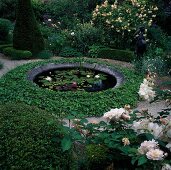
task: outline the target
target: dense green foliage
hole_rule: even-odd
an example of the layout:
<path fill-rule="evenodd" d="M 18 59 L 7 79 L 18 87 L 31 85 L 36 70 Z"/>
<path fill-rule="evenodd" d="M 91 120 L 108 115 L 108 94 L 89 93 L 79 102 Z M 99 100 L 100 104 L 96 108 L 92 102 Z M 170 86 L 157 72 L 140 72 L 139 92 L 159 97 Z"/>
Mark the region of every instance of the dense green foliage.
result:
<path fill-rule="evenodd" d="M 15 26 L 14 31 L 13 43 L 13 47 L 18 50 L 26 50 L 30 51 L 35 54 L 43 50 L 44 50 L 44 41 L 38 26 L 36 21 L 34 13 L 32 8 L 31 1 L 32 0 L 18 0 L 17 9 L 17 17 Z"/>
<path fill-rule="evenodd" d="M 24 104 L 19 103 L 11 104 L 13 103 L 9 103 L 0 106 L 0 165 L 0 169 L 6 170 L 13 169 L 17 170 L 30 169 L 40 170 L 41 169 L 59 169 L 66 170 L 70 169 L 69 160 L 69 154 L 61 154 L 60 142 L 61 136 L 59 133 L 55 133 L 59 130 L 58 123 L 59 123 L 57 119 L 49 113 L 32 106 L 28 106 Z M 56 140 L 54 142 L 53 139 L 55 136 Z"/>
<path fill-rule="evenodd" d="M 55 114 L 62 116 L 68 114 L 72 111 L 76 111 L 80 114 L 89 115 L 89 116 L 98 115 L 102 115 L 106 111 L 107 111 L 111 108 L 118 107 L 122 107 L 126 103 L 135 106 L 137 102 L 138 96 L 137 92 L 140 84 L 142 80 L 142 76 L 135 74 L 134 70 L 129 70 L 125 68 L 121 68 L 115 67 L 107 63 L 94 60 L 90 59 L 82 60 L 78 59 L 67 59 L 55 60 L 43 61 L 32 63 L 27 64 L 22 66 L 20 66 L 13 70 L 8 73 L 0 79 L 0 90 L 1 102 L 4 103 L 8 101 L 22 101 L 30 105 L 35 105 L 41 108 L 51 111 Z M 103 91 L 92 93 L 82 91 L 70 92 L 57 92 L 46 89 L 43 89 L 28 81 L 27 76 L 28 71 L 36 67 L 50 63 L 64 63 L 68 62 L 72 63 L 79 62 L 86 62 L 90 63 L 108 64 L 111 68 L 116 69 L 124 74 L 125 79 L 125 83 L 119 87 L 115 89 L 110 89 Z"/>
<path fill-rule="evenodd" d="M 134 59 L 134 53 L 132 51 L 126 50 L 122 50 L 107 48 L 103 48 L 99 49 L 99 50 L 97 54 L 97 57 L 100 58 L 105 58 L 117 60 L 123 61 L 130 62 Z"/>
<path fill-rule="evenodd" d="M 52 52 L 51 52 L 47 50 L 44 50 L 35 55 L 36 58 L 47 59 L 51 58 L 53 56 Z"/>
<path fill-rule="evenodd" d="M 0 41 L 6 41 L 10 30 L 12 24 L 11 23 L 9 20 L 0 18 Z"/>
<path fill-rule="evenodd" d="M 64 47 L 59 54 L 59 56 L 64 57 L 81 57 L 84 55 L 82 53 L 77 51 L 76 49 L 69 47 Z"/>
<path fill-rule="evenodd" d="M 109 160 L 108 156 L 109 152 L 108 148 L 105 147 L 101 145 L 89 144 L 91 145 L 87 145 L 85 150 L 87 162 L 87 165 L 88 169 L 94 170 L 101 169 L 105 169 L 105 168 L 110 161 Z"/>
<path fill-rule="evenodd" d="M 32 57 L 32 53 L 30 51 L 24 50 L 17 50 L 12 47 L 8 47 L 3 49 L 3 53 L 7 56 L 11 57 L 10 58 L 15 60 L 16 59 L 28 59 Z"/>

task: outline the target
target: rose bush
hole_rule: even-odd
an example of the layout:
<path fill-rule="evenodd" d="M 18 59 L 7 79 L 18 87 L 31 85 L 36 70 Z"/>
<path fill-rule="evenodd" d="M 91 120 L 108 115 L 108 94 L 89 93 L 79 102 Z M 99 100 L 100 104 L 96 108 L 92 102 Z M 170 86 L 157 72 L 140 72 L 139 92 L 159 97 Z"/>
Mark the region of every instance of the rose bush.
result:
<path fill-rule="evenodd" d="M 106 32 L 110 32 L 115 42 L 115 46 L 118 47 L 122 48 L 126 48 L 130 47 L 131 42 L 134 36 L 134 34 L 138 27 L 143 26 L 147 28 L 151 26 L 156 16 L 157 10 L 158 12 L 158 7 L 151 4 L 148 1 L 144 0 L 127 0 L 123 2 L 121 4 L 116 1 L 112 4 L 109 3 L 108 0 L 104 0 L 106 1 L 101 5 L 97 5 L 94 11 L 93 12 L 93 16 L 92 20 L 95 25 L 101 25 L 105 28 Z"/>

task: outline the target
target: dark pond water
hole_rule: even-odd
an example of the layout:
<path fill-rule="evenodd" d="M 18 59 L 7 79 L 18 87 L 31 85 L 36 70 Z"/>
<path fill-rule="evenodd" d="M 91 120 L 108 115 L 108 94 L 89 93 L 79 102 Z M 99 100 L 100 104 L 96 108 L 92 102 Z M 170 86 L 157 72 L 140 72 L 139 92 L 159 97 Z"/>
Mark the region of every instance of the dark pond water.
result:
<path fill-rule="evenodd" d="M 117 83 L 116 78 L 106 73 L 99 71 L 91 69 L 81 68 L 62 68 L 58 69 L 50 70 L 43 72 L 35 77 L 34 82 L 35 83 L 40 87 L 53 90 L 56 91 L 78 91 L 96 92 L 104 90 L 111 88 L 113 88 L 116 84 Z"/>

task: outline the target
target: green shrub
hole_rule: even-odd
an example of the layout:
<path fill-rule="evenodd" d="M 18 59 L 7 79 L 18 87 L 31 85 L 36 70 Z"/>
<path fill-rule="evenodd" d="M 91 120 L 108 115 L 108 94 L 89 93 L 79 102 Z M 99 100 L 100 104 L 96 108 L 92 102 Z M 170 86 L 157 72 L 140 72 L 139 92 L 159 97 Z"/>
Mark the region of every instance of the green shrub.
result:
<path fill-rule="evenodd" d="M 52 52 L 51 52 L 47 50 L 44 50 L 40 52 L 41 53 L 36 54 L 35 58 L 36 56 L 36 58 L 47 59 L 51 58 L 53 56 Z"/>
<path fill-rule="evenodd" d="M 94 170 L 101 169 L 105 169 L 105 168 L 107 165 L 109 161 L 109 157 L 107 156 L 109 156 L 108 149 L 105 147 L 101 145 L 90 144 L 86 146 L 85 154 L 86 154 L 87 159 L 87 163 L 88 169 Z"/>
<path fill-rule="evenodd" d="M 126 50 L 111 49 L 109 48 L 101 48 L 101 50 L 100 48 L 97 56 L 100 58 L 107 58 L 117 60 L 123 61 L 130 62 L 134 59 L 134 53 L 132 51 Z"/>
<path fill-rule="evenodd" d="M 75 28 L 73 32 L 74 33 L 72 36 L 72 32 L 70 36 L 71 42 L 73 45 L 71 46 L 78 48 L 80 52 L 85 53 L 87 53 L 89 50 L 89 46 L 92 46 L 94 44 L 100 44 L 98 43 L 102 42 L 103 37 L 102 34 L 101 30 L 97 28 L 92 25 L 90 24 L 92 23 L 86 23 L 82 24 L 78 24 Z"/>
<path fill-rule="evenodd" d="M 60 139 L 62 136 L 56 132 L 59 128 L 58 125 L 59 123 L 57 119 L 49 113 L 39 109 L 33 106 L 28 106 L 24 104 L 18 103 L 7 103 L 4 105 L 0 105 L 0 165 L 0 169 L 7 170 L 12 169 L 16 170 L 31 169 L 39 170 L 42 169 L 58 169 L 67 170 L 69 167 L 69 154 L 64 154 L 66 153 L 61 154 L 62 150 L 60 147 Z M 53 141 L 54 136 L 56 139 L 56 141 Z"/>
<path fill-rule="evenodd" d="M 58 55 L 62 49 L 65 43 L 65 37 L 61 34 L 56 33 L 52 34 L 50 37 L 49 35 L 47 42 L 48 40 L 47 44 L 48 42 L 48 49 L 54 53 L 54 54 Z"/>
<path fill-rule="evenodd" d="M 115 66 L 106 62 L 102 62 L 97 60 L 83 58 L 81 61 L 80 58 L 67 58 L 65 59 L 40 61 L 26 64 L 18 67 L 10 71 L 6 74 L 0 79 L 0 94 L 1 98 L 0 103 L 5 103 L 8 101 L 22 101 L 27 104 L 34 105 L 47 110 L 54 113 L 61 117 L 63 117 L 69 114 L 73 111 L 78 112 L 78 118 L 80 114 L 87 116 L 96 116 L 102 115 L 106 112 L 112 108 L 117 108 L 124 107 L 125 103 L 135 106 L 137 102 L 138 98 L 137 92 L 142 81 L 143 77 L 134 71 L 126 68 Z M 113 89 L 108 89 L 103 91 L 97 92 L 75 91 L 76 92 L 68 91 L 69 92 L 54 91 L 47 89 L 43 89 L 29 81 L 26 78 L 28 73 L 31 69 L 52 63 L 58 64 L 63 63 L 79 63 L 86 62 L 92 64 L 100 64 L 108 67 L 112 69 L 120 71 L 124 76 L 125 80 L 124 84 L 117 88 Z"/>
<path fill-rule="evenodd" d="M 83 55 L 83 54 L 79 52 L 75 49 L 70 47 L 64 47 L 60 53 L 59 52 L 59 56 L 64 57 L 82 57 Z"/>
<path fill-rule="evenodd" d="M 137 71 L 138 72 L 142 72 L 140 73 L 146 74 L 147 72 L 148 71 L 157 73 L 159 75 L 166 75 L 166 74 L 168 71 L 170 67 L 168 64 L 169 60 L 169 58 L 166 58 L 165 55 L 166 55 L 164 51 L 162 50 L 164 49 L 158 48 L 150 48 L 146 53 L 142 59 L 140 60 L 136 60 L 133 62 L 134 66 Z"/>
<path fill-rule="evenodd" d="M 150 42 L 153 47 L 154 45 L 159 48 L 161 48 L 167 51 L 170 50 L 171 45 L 169 43 L 169 39 L 166 33 L 164 33 L 162 29 L 159 27 L 151 27 L 150 29 L 149 27 L 148 33 L 149 31 L 148 35 L 151 42 Z"/>
<path fill-rule="evenodd" d="M 12 47 L 12 44 L 7 44 L 3 45 L 0 45 L 0 52 L 2 53 L 4 49 L 8 47 Z"/>
<path fill-rule="evenodd" d="M 12 25 L 12 24 L 9 20 L 0 18 L 0 41 L 5 41 L 7 39 L 10 29 Z"/>
<path fill-rule="evenodd" d="M 34 54 L 38 53 L 43 50 L 44 50 L 44 41 L 36 21 L 34 13 L 32 8 L 31 1 L 32 0 L 18 0 L 17 9 L 17 13 L 16 17 L 17 17 L 15 26 L 14 30 L 13 41 L 13 45 L 15 49 L 20 50 L 26 50 L 30 51 Z"/>
<path fill-rule="evenodd" d="M 16 59 L 20 60 L 21 59 L 28 59 L 32 57 L 32 53 L 30 51 L 18 50 L 17 50 L 12 47 L 6 47 L 8 48 L 4 48 L 3 51 L 4 55 L 11 57 L 10 58 L 15 60 Z"/>

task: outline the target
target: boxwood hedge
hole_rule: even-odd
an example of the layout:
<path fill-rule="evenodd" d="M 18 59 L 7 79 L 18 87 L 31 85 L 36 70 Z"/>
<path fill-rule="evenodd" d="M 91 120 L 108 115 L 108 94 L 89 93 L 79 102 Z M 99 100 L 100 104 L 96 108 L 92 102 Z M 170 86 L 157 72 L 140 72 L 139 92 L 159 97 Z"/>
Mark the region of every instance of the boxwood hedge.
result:
<path fill-rule="evenodd" d="M 73 110 L 79 114 L 83 114 L 86 116 L 99 116 L 110 109 L 118 107 L 122 107 L 126 104 L 130 104 L 131 106 L 135 106 L 137 102 L 138 98 L 138 94 L 137 93 L 139 86 L 142 81 L 142 75 L 137 74 L 132 70 L 125 68 L 117 67 L 106 62 L 103 62 L 92 59 L 84 59 L 77 58 L 73 59 L 64 59 L 54 60 L 40 61 L 20 66 L 9 72 L 4 76 L 0 80 L 0 89 L 1 103 L 4 103 L 8 101 L 21 101 L 30 105 L 34 105 L 52 112 L 57 115 L 64 116 L 71 113 Z M 126 80 L 124 84 L 119 87 L 115 89 L 110 89 L 103 91 L 91 93 L 82 91 L 70 92 L 60 92 L 62 91 L 57 92 L 46 89 L 41 88 L 31 82 L 27 81 L 27 72 L 36 67 L 50 63 L 70 63 L 81 62 L 96 63 L 106 65 L 119 71 L 123 73 Z"/>
<path fill-rule="evenodd" d="M 44 169 L 68 170 L 73 165 L 71 164 L 72 158 L 69 152 L 62 153 L 62 150 L 60 146 L 62 135 L 60 126 L 58 126 L 59 122 L 54 116 L 45 111 L 32 106 L 27 105 L 22 103 L 7 103 L 0 106 L 0 169 L 5 170 L 21 170 L 32 169 L 37 170 Z"/>

